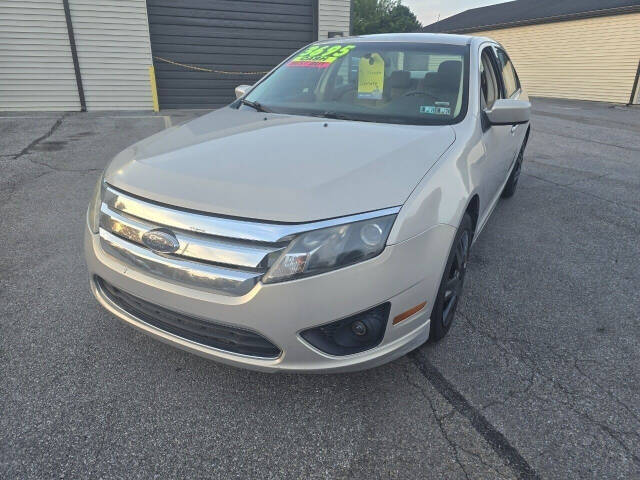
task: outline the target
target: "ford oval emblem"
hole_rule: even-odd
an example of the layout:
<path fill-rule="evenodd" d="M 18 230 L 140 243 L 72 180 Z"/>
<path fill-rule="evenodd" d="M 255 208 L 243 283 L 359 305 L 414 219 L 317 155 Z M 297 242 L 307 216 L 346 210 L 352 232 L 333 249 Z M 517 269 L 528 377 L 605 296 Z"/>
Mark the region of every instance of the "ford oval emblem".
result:
<path fill-rule="evenodd" d="M 155 252 L 162 253 L 174 253 L 180 246 L 179 242 L 174 233 L 167 229 L 154 229 L 144 233 L 142 237 L 142 241 L 147 247 Z"/>

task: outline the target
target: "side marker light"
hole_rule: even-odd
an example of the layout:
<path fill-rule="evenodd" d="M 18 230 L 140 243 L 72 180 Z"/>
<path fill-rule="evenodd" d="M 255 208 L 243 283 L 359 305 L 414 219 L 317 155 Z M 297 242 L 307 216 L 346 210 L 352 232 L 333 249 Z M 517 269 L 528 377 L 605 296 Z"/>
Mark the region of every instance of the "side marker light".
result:
<path fill-rule="evenodd" d="M 396 316 L 393 320 L 393 326 L 412 316 L 423 309 L 426 305 L 426 301 Z"/>

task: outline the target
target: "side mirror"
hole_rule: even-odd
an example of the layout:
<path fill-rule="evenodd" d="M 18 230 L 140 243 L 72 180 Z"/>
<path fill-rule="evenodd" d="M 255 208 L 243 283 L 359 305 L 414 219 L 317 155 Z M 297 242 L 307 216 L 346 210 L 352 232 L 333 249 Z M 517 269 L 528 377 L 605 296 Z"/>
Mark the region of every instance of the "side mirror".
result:
<path fill-rule="evenodd" d="M 240 85 L 235 88 L 235 93 L 236 99 L 241 97 L 250 91 L 249 90 L 253 87 L 250 85 Z"/>
<path fill-rule="evenodd" d="M 511 99 L 498 99 L 493 104 L 492 109 L 484 109 L 484 114 L 491 125 L 513 125 L 527 123 L 530 119 L 531 104 L 527 101 Z"/>

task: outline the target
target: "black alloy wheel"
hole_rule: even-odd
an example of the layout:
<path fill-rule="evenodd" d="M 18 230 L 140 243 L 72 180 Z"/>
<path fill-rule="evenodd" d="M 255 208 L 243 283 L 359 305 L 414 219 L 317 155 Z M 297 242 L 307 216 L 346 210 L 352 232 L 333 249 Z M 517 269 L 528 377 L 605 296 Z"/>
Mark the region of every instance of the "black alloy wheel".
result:
<path fill-rule="evenodd" d="M 469 232 L 465 231 L 459 241 L 456 247 L 456 251 L 453 262 L 449 270 L 448 279 L 446 283 L 443 300 L 444 302 L 442 320 L 445 327 L 452 323 L 458 300 L 462 292 L 463 283 L 467 265 L 470 237 Z"/>
<path fill-rule="evenodd" d="M 473 237 L 472 222 L 470 215 L 465 214 L 458 230 L 445 268 L 436 300 L 432 311 L 429 341 L 437 341 L 443 338 L 448 332 L 453 322 L 457 306 L 461 296 L 466 272 L 470 249 Z"/>

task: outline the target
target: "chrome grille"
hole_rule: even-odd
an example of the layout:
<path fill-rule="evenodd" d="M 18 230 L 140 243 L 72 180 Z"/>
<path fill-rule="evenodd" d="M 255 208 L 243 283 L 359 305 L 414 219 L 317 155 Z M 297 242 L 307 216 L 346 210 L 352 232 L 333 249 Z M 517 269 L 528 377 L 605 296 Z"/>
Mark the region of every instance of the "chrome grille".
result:
<path fill-rule="evenodd" d="M 99 234 L 103 250 L 126 264 L 146 273 L 181 284 L 232 296 L 240 296 L 249 292 L 259 281 L 295 236 L 302 232 L 354 222 L 377 216 L 398 213 L 399 207 L 315 222 L 298 224 L 278 224 L 221 217 L 169 207 L 141 199 L 105 184 L 100 213 Z M 158 228 L 170 229 L 180 245 L 174 253 L 159 253 L 148 248 L 143 241 L 143 234 Z"/>
<path fill-rule="evenodd" d="M 251 290 L 288 243 L 287 234 L 280 238 L 275 235 L 260 235 L 260 224 L 219 218 L 169 208 L 136 198 L 107 186 L 104 192 L 100 218 L 100 235 L 102 247 L 107 253 L 144 272 L 179 283 L 225 294 L 237 296 L 245 294 Z M 145 246 L 142 238 L 145 233 L 156 228 L 170 228 L 179 243 L 178 250 L 170 254 L 155 252 Z M 236 235 L 226 239 L 224 235 Z"/>

